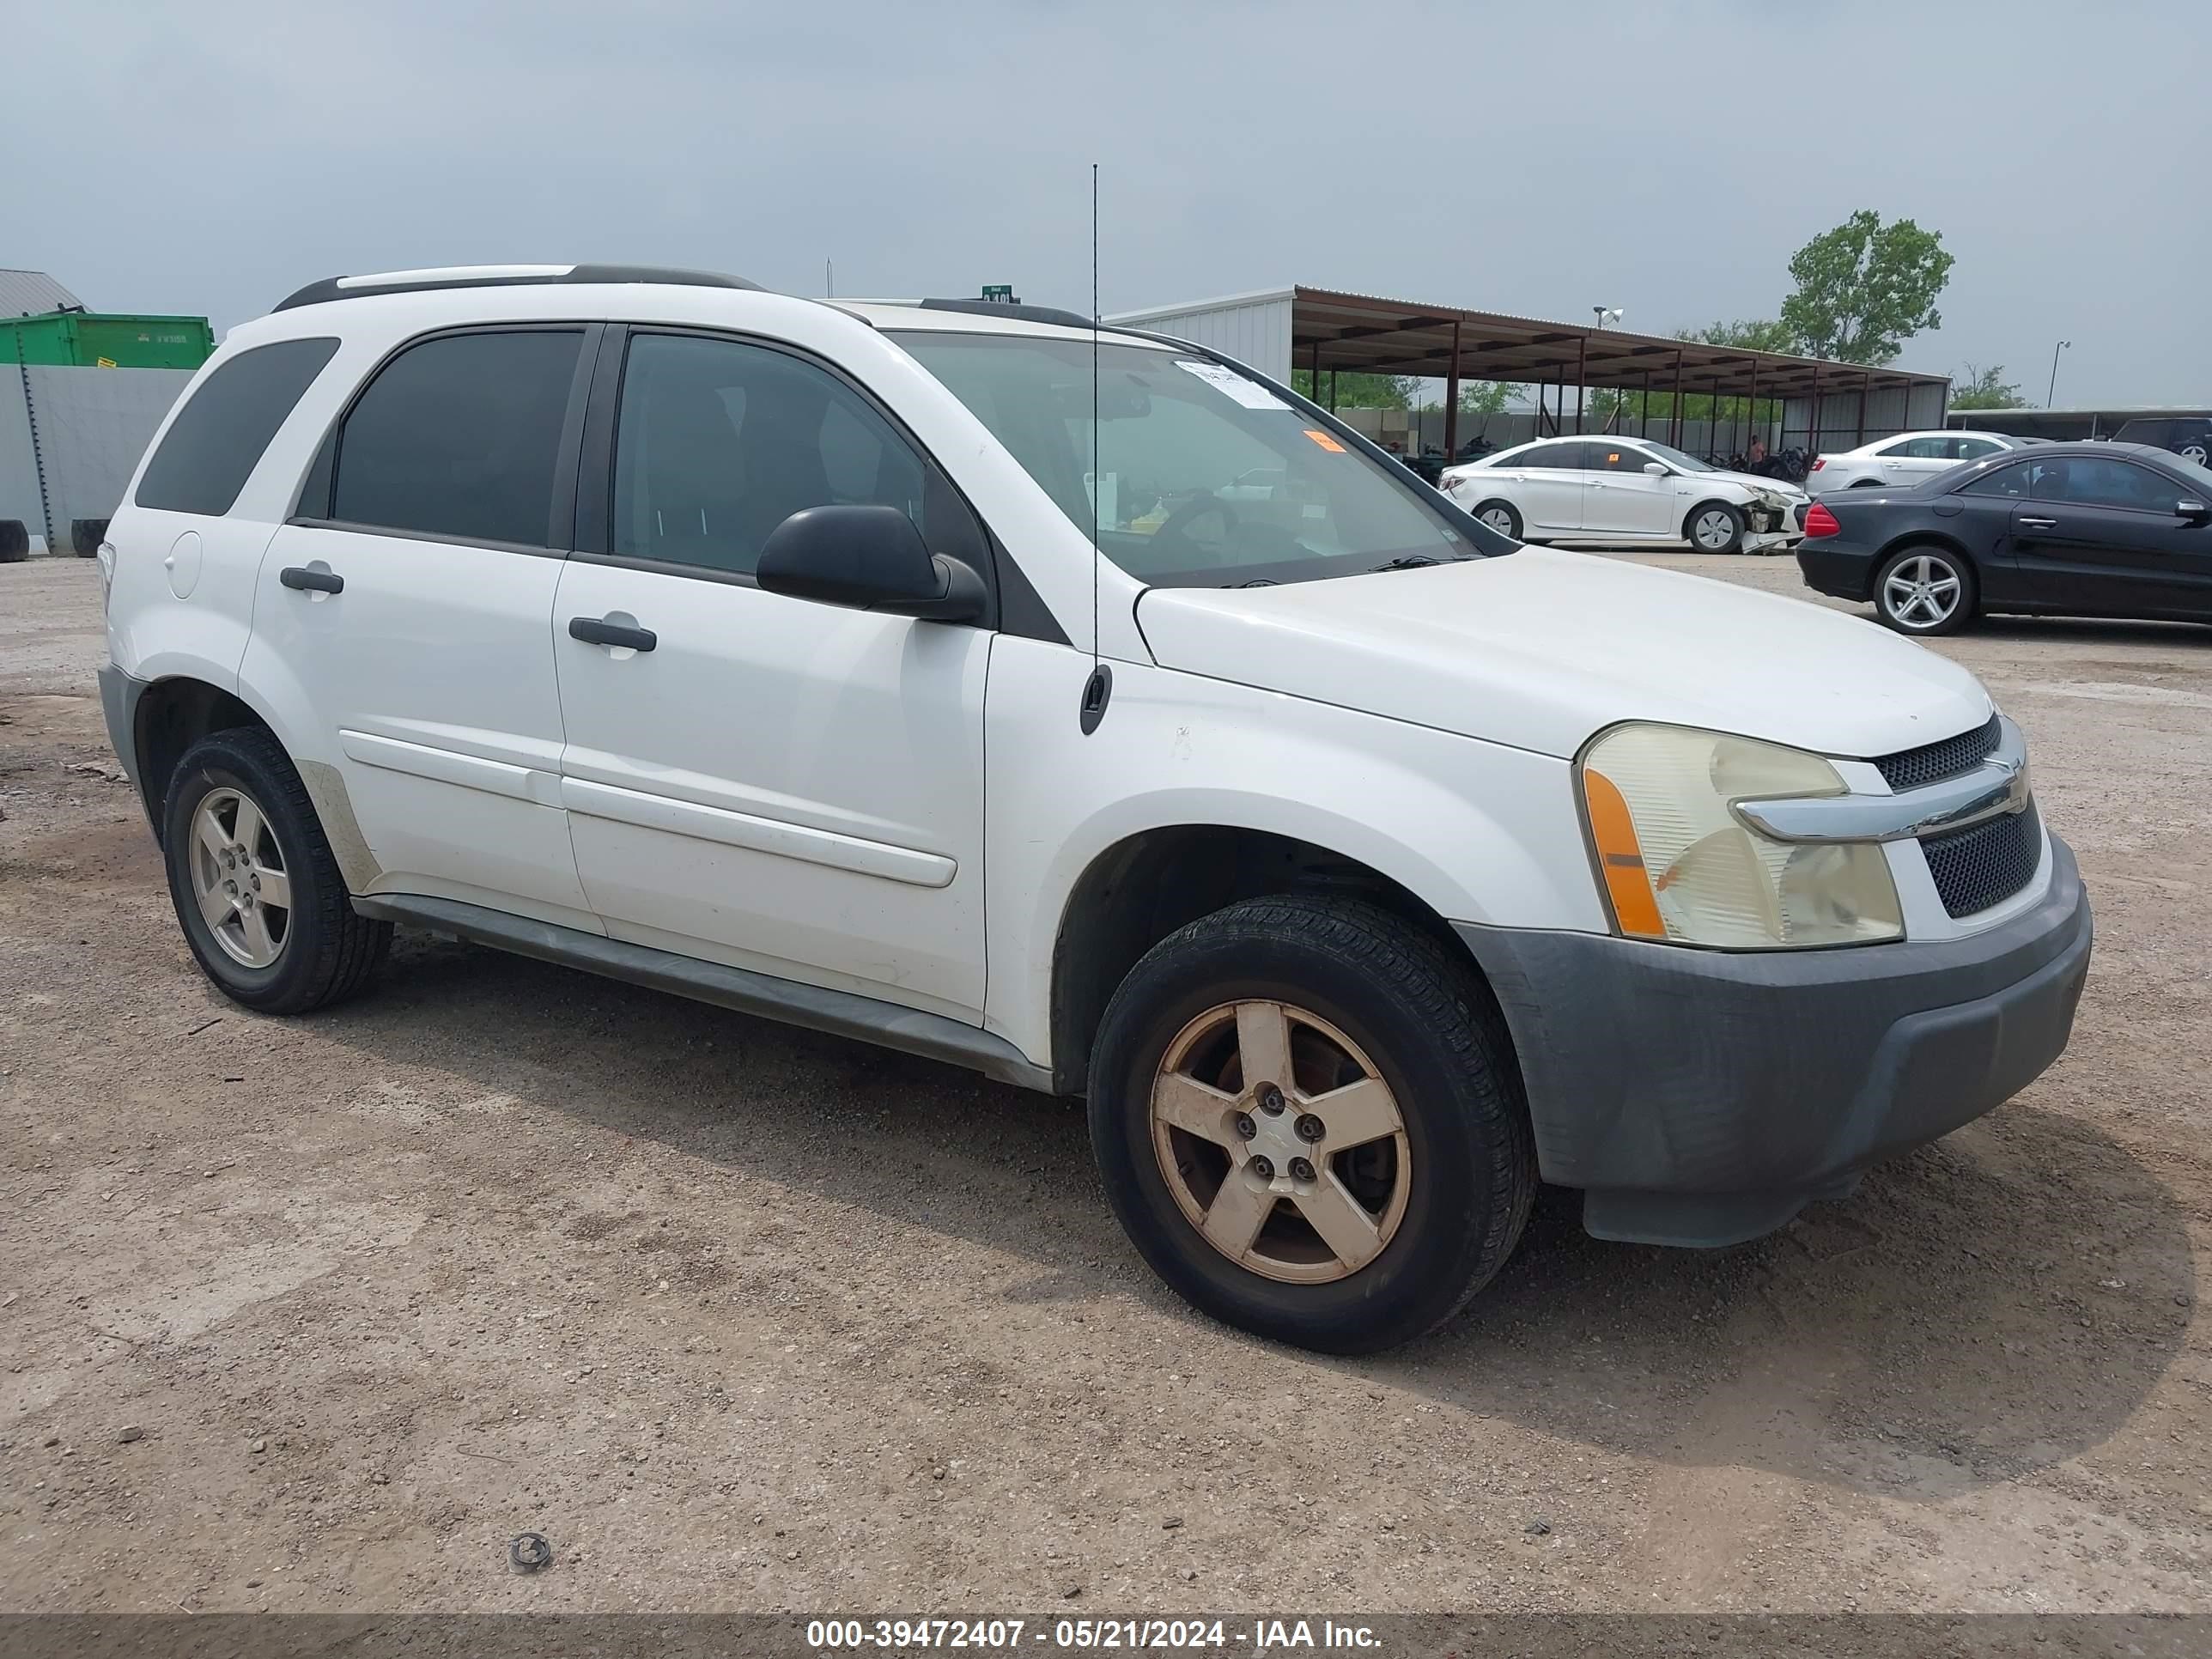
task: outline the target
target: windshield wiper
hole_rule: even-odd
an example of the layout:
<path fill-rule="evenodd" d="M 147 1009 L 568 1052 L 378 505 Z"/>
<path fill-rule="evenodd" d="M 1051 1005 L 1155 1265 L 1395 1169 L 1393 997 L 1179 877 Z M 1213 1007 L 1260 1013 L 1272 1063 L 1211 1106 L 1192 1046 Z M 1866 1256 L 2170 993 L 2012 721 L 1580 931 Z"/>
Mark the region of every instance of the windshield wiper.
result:
<path fill-rule="evenodd" d="M 1436 558 L 1429 556 L 1411 555 L 1397 557 L 1370 568 L 1369 574 L 1385 571 L 1434 566 L 1441 562 Z"/>

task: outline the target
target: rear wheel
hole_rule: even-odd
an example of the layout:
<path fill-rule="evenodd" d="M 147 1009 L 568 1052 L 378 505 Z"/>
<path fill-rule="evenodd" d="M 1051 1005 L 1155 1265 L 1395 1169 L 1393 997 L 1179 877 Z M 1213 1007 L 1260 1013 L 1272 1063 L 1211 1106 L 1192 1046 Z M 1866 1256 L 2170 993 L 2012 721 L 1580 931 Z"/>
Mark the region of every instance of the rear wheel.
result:
<path fill-rule="evenodd" d="M 1499 533 L 1515 540 L 1522 540 L 1522 523 L 1517 512 L 1510 504 L 1499 501 L 1489 501 L 1477 507 L 1474 516 Z"/>
<path fill-rule="evenodd" d="M 1450 1317 L 1498 1270 L 1519 1238 L 1535 1181 L 1534 1147 L 1509 1041 L 1483 988 L 1441 945 L 1390 914 L 1360 902 L 1297 896 L 1248 901 L 1200 920 L 1161 943 L 1133 969 L 1109 1006 L 1095 1060 L 1090 1110 L 1093 1142 L 1111 1204 L 1138 1249 L 1170 1285 L 1208 1314 L 1262 1335 L 1327 1352 L 1369 1352 L 1417 1337 Z"/>
<path fill-rule="evenodd" d="M 1685 538 L 1698 551 L 1709 554 L 1732 554 L 1741 550 L 1746 531 L 1746 521 L 1741 510 L 1726 502 L 1707 501 L 1693 508 L 1685 520 Z"/>
<path fill-rule="evenodd" d="M 164 849 L 173 904 L 188 943 L 203 971 L 224 994 L 247 1007 L 274 1013 L 302 1012 L 349 996 L 367 984 L 389 949 L 392 926 L 357 915 L 297 772 L 271 733 L 250 726 L 216 732 L 186 751 L 168 786 L 164 816 Z"/>
<path fill-rule="evenodd" d="M 1978 594 L 1973 569 L 1966 560 L 1946 548 L 1921 544 L 1901 549 L 1880 568 L 1873 585 L 1877 617 L 1896 631 L 1917 636 L 1936 636 L 1955 632 L 1974 616 Z"/>

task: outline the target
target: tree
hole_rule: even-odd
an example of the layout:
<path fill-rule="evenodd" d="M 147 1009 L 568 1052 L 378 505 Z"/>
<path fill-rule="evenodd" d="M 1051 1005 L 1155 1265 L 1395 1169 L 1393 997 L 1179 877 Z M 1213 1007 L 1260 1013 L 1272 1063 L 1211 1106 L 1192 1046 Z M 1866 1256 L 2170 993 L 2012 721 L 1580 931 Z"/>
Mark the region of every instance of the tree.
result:
<path fill-rule="evenodd" d="M 1965 365 L 1966 377 L 1954 385 L 1948 406 L 1954 410 L 2003 410 L 2034 407 L 2031 400 L 2022 396 L 2018 385 L 2002 380 L 2002 365 L 1994 366 L 1980 371 L 1971 362 Z"/>
<path fill-rule="evenodd" d="M 1883 365 L 1894 360 L 1906 338 L 1942 324 L 1935 301 L 1946 283 L 1954 259 L 1941 246 L 1941 233 L 1923 230 L 1908 218 L 1884 224 L 1874 210 L 1860 210 L 1840 226 L 1812 239 L 1793 258 L 1788 269 L 1797 288 L 1783 303 L 1780 319 L 1806 354 L 1865 365 Z"/>
<path fill-rule="evenodd" d="M 1334 374 L 1334 401 L 1336 407 L 1370 409 L 1410 409 L 1417 384 L 1413 377 L 1355 372 Z M 1326 370 L 1322 373 L 1317 391 L 1310 370 L 1295 369 L 1292 375 L 1292 389 L 1326 407 L 1332 400 L 1332 374 Z"/>
<path fill-rule="evenodd" d="M 1753 350 L 1796 355 L 1802 351 L 1802 344 L 1791 325 L 1779 319 L 1741 319 L 1731 321 L 1717 321 L 1700 329 L 1678 331 L 1675 337 L 1684 340 Z"/>
<path fill-rule="evenodd" d="M 1509 383 L 1489 380 L 1467 380 L 1461 383 L 1459 405 L 1460 414 L 1486 417 L 1501 413 L 1511 398 L 1515 387 Z"/>

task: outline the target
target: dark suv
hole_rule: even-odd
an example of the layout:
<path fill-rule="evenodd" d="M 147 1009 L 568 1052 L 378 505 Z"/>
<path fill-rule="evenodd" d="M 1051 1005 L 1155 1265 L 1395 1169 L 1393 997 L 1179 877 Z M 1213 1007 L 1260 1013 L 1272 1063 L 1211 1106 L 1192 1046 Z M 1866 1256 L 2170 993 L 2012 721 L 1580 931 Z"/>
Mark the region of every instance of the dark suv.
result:
<path fill-rule="evenodd" d="M 2127 421 L 2113 435 L 2114 441 L 2140 444 L 2169 450 L 2201 466 L 2208 465 L 2208 456 L 2212 456 L 2212 416 L 2198 414 L 2169 417 L 2142 418 Z"/>

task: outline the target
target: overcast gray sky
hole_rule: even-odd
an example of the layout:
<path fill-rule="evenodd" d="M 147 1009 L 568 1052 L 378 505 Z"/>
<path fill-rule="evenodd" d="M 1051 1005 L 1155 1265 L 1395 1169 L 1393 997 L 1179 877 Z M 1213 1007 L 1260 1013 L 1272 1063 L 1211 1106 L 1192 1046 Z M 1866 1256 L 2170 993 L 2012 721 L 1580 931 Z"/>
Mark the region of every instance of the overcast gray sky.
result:
<path fill-rule="evenodd" d="M 1862 206 L 1940 230 L 1956 261 L 1937 332 L 1911 342 L 1902 362 L 1940 373 L 1998 362 L 2041 402 L 2057 338 L 2069 337 L 2057 401 L 2169 402 L 2211 398 L 2210 11 L 2198 5 L 1650 0 L 1641 6 L 1294 3 L 715 3 L 714 0 L 387 0 L 369 3 L 76 1 L 13 11 L 0 264 L 48 269 L 98 308 L 206 313 L 225 328 L 319 276 L 427 264 L 584 258 L 714 267 L 797 292 L 821 293 L 825 257 L 845 295 L 963 294 L 1008 281 L 1028 300 L 1088 309 L 1088 165 L 1103 167 L 1103 303 L 1109 311 L 1299 282 L 1577 321 L 1603 301 L 1644 332 L 1776 312 L 1795 248 Z"/>

